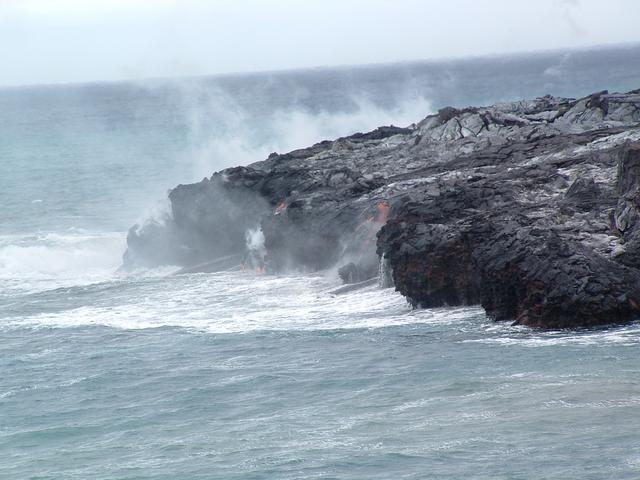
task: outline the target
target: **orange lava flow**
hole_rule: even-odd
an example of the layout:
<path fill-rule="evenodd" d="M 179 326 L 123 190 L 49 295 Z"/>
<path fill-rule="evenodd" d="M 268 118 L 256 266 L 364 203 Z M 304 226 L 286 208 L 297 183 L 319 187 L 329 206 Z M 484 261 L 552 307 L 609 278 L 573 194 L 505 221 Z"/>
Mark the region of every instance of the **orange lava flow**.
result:
<path fill-rule="evenodd" d="M 276 207 L 275 212 L 274 210 L 274 215 L 277 215 L 287 208 L 287 204 L 283 201 L 281 201 Z"/>
<path fill-rule="evenodd" d="M 384 202 L 379 202 L 376 207 L 378 212 L 377 214 L 376 221 L 380 223 L 385 223 L 387 220 L 389 216 L 390 212 L 390 207 L 387 202 L 382 201 Z"/>

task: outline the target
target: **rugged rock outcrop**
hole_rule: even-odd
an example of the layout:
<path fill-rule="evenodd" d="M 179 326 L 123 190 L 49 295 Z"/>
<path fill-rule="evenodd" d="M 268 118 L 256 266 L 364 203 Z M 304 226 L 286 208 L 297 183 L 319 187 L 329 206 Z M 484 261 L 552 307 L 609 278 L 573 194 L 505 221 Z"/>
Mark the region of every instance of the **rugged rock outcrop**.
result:
<path fill-rule="evenodd" d="M 281 155 L 273 154 L 264 161 L 219 172 L 197 184 L 177 186 L 170 194 L 173 216 L 163 225 L 153 223 L 130 230 L 125 265 L 171 263 L 190 267 L 234 254 L 272 272 L 293 269 L 308 271 L 338 266 L 344 282 L 361 282 L 378 274 L 380 259 L 396 287 L 416 307 L 470 304 L 481 304 L 492 318 L 545 328 L 588 326 L 624 322 L 640 318 L 640 91 L 612 95 L 605 91 L 578 100 L 548 97 L 478 108 L 446 108 L 408 128 L 385 127 Z M 258 256 L 247 253 L 246 231 L 260 226 L 265 239 Z"/>

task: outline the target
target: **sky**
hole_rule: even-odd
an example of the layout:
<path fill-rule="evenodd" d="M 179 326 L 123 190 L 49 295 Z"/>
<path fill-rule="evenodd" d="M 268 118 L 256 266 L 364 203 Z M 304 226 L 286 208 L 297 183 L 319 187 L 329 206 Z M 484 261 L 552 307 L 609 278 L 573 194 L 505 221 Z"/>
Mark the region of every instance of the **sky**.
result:
<path fill-rule="evenodd" d="M 147 78 L 204 75 L 227 73 L 448 58 L 640 42 L 640 0 L 190 0 L 0 0 L 0 86 L 97 81 L 135 80 Z"/>

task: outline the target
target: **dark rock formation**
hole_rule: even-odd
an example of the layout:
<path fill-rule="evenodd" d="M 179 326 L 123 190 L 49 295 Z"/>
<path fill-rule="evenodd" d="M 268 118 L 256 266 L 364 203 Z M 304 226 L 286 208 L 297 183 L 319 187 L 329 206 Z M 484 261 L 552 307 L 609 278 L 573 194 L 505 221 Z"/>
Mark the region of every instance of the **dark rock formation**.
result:
<path fill-rule="evenodd" d="M 180 265 L 190 267 L 234 254 L 243 255 L 246 249 L 246 233 L 248 229 L 256 226 L 264 215 L 271 211 L 268 201 L 264 198 L 258 188 L 264 174 L 244 167 L 235 167 L 215 174 L 209 179 L 205 179 L 198 183 L 187 185 L 179 185 L 168 194 L 171 203 L 172 217 L 161 224 L 152 221 L 141 227 L 137 225 L 130 229 L 127 239 L 128 247 L 124 259 L 125 266 L 154 266 L 164 264 Z"/>
<path fill-rule="evenodd" d="M 481 304 L 492 318 L 538 327 L 555 328 L 598 325 L 631 321 L 640 315 L 640 92 L 622 94 L 600 92 L 579 100 L 550 97 L 465 109 L 446 108 L 407 129 L 384 127 L 269 158 L 246 167 L 225 170 L 197 184 L 177 187 L 170 194 L 173 217 L 164 225 L 152 224 L 131 229 L 125 265 L 168 263 L 190 266 L 246 252 L 246 230 L 261 226 L 264 237 L 262 260 L 269 271 L 325 269 L 337 265 L 344 282 L 363 282 L 378 274 L 379 258 L 384 257 L 385 277 L 391 276 L 396 288 L 416 307 Z"/>

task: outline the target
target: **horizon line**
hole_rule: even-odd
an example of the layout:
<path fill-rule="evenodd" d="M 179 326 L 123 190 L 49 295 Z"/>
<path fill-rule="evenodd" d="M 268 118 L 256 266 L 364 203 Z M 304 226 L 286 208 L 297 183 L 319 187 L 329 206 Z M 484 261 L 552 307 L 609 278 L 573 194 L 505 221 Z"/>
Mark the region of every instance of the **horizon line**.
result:
<path fill-rule="evenodd" d="M 331 64 L 261 70 L 245 70 L 187 75 L 141 77 L 137 78 L 103 79 L 94 79 L 52 82 L 40 82 L 16 84 L 0 85 L 0 90 L 9 90 L 25 88 L 41 88 L 74 87 L 140 83 L 187 80 L 212 79 L 241 76 L 264 75 L 268 74 L 277 75 L 300 72 L 325 71 L 347 69 L 392 67 L 398 65 L 441 63 L 456 61 L 493 60 L 501 58 L 509 58 L 566 53 L 583 53 L 607 50 L 614 50 L 634 48 L 640 48 L 640 41 L 588 45 L 577 47 L 562 47 L 549 49 L 527 50 L 505 53 L 486 53 L 474 55 L 447 56 L 430 58 L 397 60 L 355 64 Z"/>

